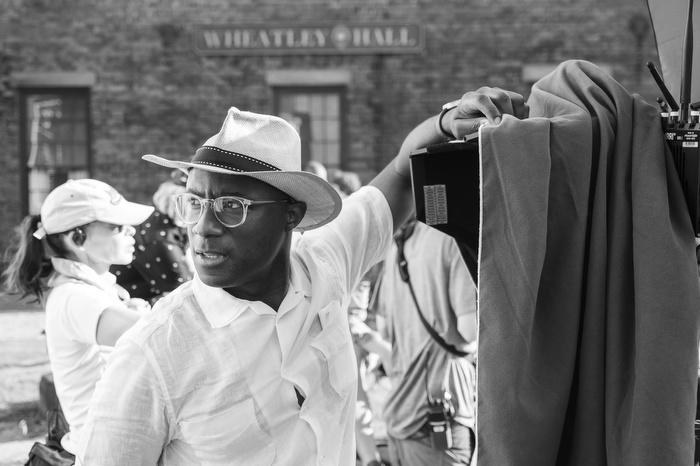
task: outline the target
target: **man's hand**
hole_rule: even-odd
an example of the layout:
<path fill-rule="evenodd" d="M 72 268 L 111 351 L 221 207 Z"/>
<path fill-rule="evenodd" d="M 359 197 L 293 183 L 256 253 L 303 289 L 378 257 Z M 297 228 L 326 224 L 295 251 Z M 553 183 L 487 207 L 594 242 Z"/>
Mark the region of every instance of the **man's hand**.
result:
<path fill-rule="evenodd" d="M 503 114 L 509 114 L 519 118 L 526 118 L 529 113 L 529 109 L 523 97 L 519 94 L 498 88 L 482 87 L 475 91 L 468 92 L 463 95 L 459 104 L 443 116 L 442 127 L 453 134 L 458 139 L 477 131 L 479 127 L 487 121 L 493 124 L 499 124 Z"/>

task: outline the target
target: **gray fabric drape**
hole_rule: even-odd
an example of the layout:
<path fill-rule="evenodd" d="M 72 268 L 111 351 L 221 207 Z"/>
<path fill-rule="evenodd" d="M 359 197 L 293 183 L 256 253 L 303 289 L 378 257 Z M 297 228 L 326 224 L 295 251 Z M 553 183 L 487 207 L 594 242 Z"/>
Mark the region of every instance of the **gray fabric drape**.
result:
<path fill-rule="evenodd" d="M 569 60 L 534 85 L 529 99 L 530 119 L 520 120 L 506 116 L 499 126 L 481 128 L 482 215 L 479 274 L 478 466 L 546 465 L 692 465 L 693 428 L 697 378 L 700 295 L 692 229 L 673 162 L 666 147 L 657 110 L 633 95 L 593 64 Z"/>

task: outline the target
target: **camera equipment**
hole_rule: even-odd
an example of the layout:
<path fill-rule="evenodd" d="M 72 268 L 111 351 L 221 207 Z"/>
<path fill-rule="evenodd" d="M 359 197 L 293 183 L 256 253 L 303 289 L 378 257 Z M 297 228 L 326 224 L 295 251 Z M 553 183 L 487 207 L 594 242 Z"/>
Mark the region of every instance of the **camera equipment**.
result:
<path fill-rule="evenodd" d="M 478 255 L 480 203 L 479 184 L 479 158 L 478 135 L 475 133 L 464 139 L 433 145 L 413 152 L 410 156 L 411 175 L 417 220 L 435 228 L 455 238 L 475 284 L 477 280 L 477 259 Z"/>
<path fill-rule="evenodd" d="M 454 413 L 449 392 L 445 392 L 443 399 L 434 399 L 429 397 L 429 409 L 427 425 L 428 426 L 432 445 L 435 450 L 446 450 L 452 447 L 452 435 L 450 423 Z"/>
<path fill-rule="evenodd" d="M 662 93 L 665 97 L 672 110 L 679 111 L 662 112 L 661 117 L 666 140 L 672 154 L 674 163 L 679 176 L 693 227 L 696 236 L 700 236 L 700 149 L 699 145 L 700 131 L 700 112 L 690 111 L 690 101 L 692 77 L 693 39 L 693 0 L 688 0 L 688 9 L 683 49 L 683 57 L 680 88 L 680 108 L 676 105 L 672 96 L 651 63 L 647 65 Z"/>
<path fill-rule="evenodd" d="M 696 236 L 700 236 L 700 149 L 699 145 L 700 137 L 700 112 L 693 111 L 687 121 L 680 120 L 679 112 L 662 113 L 662 122 L 666 139 L 672 153 L 674 164 L 678 173 L 689 211 L 694 230 Z"/>

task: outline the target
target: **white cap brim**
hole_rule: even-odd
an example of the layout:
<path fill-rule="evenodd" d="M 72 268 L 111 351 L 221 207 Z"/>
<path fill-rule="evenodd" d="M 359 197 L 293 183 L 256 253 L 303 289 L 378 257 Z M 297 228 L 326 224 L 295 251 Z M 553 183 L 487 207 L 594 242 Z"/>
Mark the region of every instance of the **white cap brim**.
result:
<path fill-rule="evenodd" d="M 135 226 L 144 222 L 155 210 L 153 206 L 130 202 L 125 200 L 114 206 L 116 207 L 108 211 L 98 212 L 96 220 L 117 225 L 130 225 Z"/>

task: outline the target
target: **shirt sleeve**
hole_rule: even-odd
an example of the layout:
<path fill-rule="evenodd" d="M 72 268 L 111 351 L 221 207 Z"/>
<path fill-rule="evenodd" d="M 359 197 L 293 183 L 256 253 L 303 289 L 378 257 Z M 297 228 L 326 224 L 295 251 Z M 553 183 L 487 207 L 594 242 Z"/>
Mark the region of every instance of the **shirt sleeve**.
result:
<path fill-rule="evenodd" d="M 305 233 L 300 240 L 300 247 L 309 249 L 314 257 L 322 256 L 337 270 L 346 286 L 346 291 L 353 290 L 361 278 L 373 265 L 382 260 L 392 240 L 393 234 L 393 221 L 389 205 L 381 191 L 373 186 L 364 186 L 344 200 L 341 212 L 335 220 L 320 228 Z"/>
<path fill-rule="evenodd" d="M 97 344 L 97 327 L 102 312 L 109 307 L 122 305 L 116 300 L 94 286 L 79 284 L 69 284 L 64 286 L 80 287 L 73 292 L 67 293 L 66 305 L 57 310 L 64 335 L 71 340 L 88 344 Z"/>
<path fill-rule="evenodd" d="M 151 351 L 123 338 L 112 353 L 110 363 L 97 386 L 91 402 L 87 421 L 81 432 L 76 465 L 124 466 L 156 465 L 170 436 L 168 414 L 172 412 L 166 400 L 165 393 L 155 360 Z"/>

